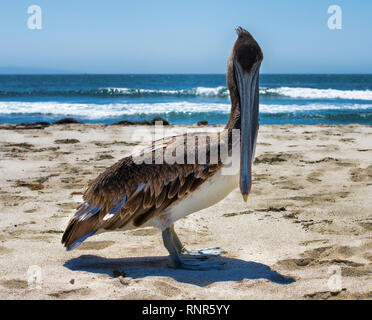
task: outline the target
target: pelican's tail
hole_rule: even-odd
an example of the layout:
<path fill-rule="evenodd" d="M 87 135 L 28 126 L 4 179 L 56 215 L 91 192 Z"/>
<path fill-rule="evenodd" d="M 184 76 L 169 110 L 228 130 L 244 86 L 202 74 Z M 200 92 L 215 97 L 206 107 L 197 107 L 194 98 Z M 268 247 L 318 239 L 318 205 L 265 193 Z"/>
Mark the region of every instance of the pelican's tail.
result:
<path fill-rule="evenodd" d="M 99 228 L 99 215 L 96 213 L 99 213 L 100 209 L 99 207 L 94 207 L 85 203 L 79 207 L 74 217 L 70 220 L 61 240 L 62 244 L 66 247 L 68 251 L 72 250 L 79 246 L 84 240 L 91 236 L 95 234 Z"/>

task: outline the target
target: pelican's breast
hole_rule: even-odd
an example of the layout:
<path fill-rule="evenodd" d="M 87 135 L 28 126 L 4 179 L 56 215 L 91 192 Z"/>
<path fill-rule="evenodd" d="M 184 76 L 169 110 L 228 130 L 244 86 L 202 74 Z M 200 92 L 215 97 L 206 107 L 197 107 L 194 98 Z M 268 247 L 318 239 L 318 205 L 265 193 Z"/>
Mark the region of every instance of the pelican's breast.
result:
<path fill-rule="evenodd" d="M 169 227 L 176 221 L 189 214 L 202 210 L 215 204 L 223 199 L 233 190 L 238 187 L 239 181 L 239 175 L 233 175 L 227 174 L 221 169 L 208 179 L 197 189 L 185 198 L 166 209 L 161 215 L 152 219 L 152 224 L 162 230 L 163 230 Z"/>

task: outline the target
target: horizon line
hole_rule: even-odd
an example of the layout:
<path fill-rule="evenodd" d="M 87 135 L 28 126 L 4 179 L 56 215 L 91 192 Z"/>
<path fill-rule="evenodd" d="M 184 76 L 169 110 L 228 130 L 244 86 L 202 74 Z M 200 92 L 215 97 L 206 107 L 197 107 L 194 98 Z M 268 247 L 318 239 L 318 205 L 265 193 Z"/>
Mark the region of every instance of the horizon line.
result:
<path fill-rule="evenodd" d="M 101 73 L 79 72 L 40 72 L 30 73 L 32 72 L 24 73 L 1 73 L 0 71 L 0 76 L 5 76 L 20 75 L 18 76 L 27 75 L 226 75 L 226 73 Z M 259 75 L 372 75 L 372 72 L 363 73 L 353 72 L 333 72 L 317 73 L 309 72 L 311 73 L 303 72 L 293 72 L 289 73 L 273 72 L 272 73 L 268 72 L 264 72 Z"/>

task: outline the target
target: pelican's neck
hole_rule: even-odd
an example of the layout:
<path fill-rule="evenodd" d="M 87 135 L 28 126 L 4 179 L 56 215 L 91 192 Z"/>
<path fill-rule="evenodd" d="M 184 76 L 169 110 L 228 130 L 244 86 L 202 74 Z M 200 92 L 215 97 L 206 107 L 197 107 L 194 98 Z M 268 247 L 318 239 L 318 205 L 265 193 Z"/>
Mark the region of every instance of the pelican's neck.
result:
<path fill-rule="evenodd" d="M 230 116 L 228 122 L 225 127 L 225 129 L 240 129 L 241 124 L 240 115 L 240 107 L 239 102 L 235 103 L 234 104 L 232 100 L 231 109 L 231 111 Z"/>
<path fill-rule="evenodd" d="M 231 111 L 229 120 L 224 129 L 240 129 L 241 122 L 240 121 L 240 99 L 234 71 L 233 61 L 234 51 L 233 49 L 228 60 L 227 73 L 227 85 L 230 93 L 231 105 Z"/>

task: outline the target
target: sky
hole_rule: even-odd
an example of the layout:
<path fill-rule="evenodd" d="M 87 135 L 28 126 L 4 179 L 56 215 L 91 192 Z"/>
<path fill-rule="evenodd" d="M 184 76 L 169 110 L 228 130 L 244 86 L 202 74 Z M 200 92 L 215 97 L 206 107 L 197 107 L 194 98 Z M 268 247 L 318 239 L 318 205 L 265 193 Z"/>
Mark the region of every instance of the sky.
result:
<path fill-rule="evenodd" d="M 256 39 L 265 53 L 261 73 L 372 73 L 372 1 L 360 0 L 212 0 L 161 0 L 155 1 L 95 0 L 0 0 L 0 73 L 225 73 L 227 59 L 236 38 L 234 29 L 238 26 L 245 27 Z M 30 16 L 27 11 L 29 5 L 39 5 L 42 11 L 42 30 L 29 29 L 27 22 Z M 342 29 L 330 30 L 327 23 L 329 18 L 328 7 L 335 4 L 342 8 Z"/>

